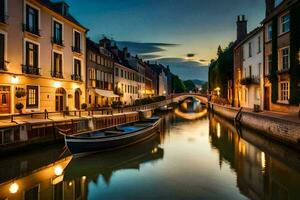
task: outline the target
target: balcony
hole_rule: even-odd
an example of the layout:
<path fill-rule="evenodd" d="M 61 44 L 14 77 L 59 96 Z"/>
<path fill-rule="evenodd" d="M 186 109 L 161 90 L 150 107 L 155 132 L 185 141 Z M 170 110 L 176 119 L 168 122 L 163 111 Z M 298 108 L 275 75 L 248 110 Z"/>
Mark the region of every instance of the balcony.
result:
<path fill-rule="evenodd" d="M 253 84 L 257 85 L 261 83 L 260 82 L 259 76 L 248 76 L 250 77 L 245 77 L 241 79 L 240 83 L 242 84 L 240 85 L 249 85 Z"/>
<path fill-rule="evenodd" d="M 57 78 L 63 79 L 63 73 L 62 72 L 52 71 L 51 74 L 52 77 Z"/>
<path fill-rule="evenodd" d="M 23 31 L 25 31 L 35 35 L 40 36 L 40 29 L 39 31 L 38 27 L 27 25 L 29 24 L 23 24 Z"/>
<path fill-rule="evenodd" d="M 40 75 L 40 68 L 34 67 L 32 66 L 22 65 L 22 73 L 27 74 L 36 75 Z"/>
<path fill-rule="evenodd" d="M 278 69 L 277 73 L 280 74 L 289 73 L 290 69 L 288 68 L 281 68 L 279 69 Z"/>
<path fill-rule="evenodd" d="M 4 60 L 0 60 L 0 70 L 5 71 L 7 71 L 7 69 L 9 62 Z"/>
<path fill-rule="evenodd" d="M 81 76 L 82 75 L 74 74 L 72 76 L 71 74 L 71 79 L 75 81 L 82 81 Z"/>
<path fill-rule="evenodd" d="M 72 51 L 80 54 L 82 53 L 82 49 L 81 51 L 80 47 L 72 46 Z"/>
<path fill-rule="evenodd" d="M 56 38 L 52 38 L 51 42 L 52 40 L 52 44 L 54 44 L 58 45 L 62 47 L 64 47 L 64 41 L 61 39 Z"/>

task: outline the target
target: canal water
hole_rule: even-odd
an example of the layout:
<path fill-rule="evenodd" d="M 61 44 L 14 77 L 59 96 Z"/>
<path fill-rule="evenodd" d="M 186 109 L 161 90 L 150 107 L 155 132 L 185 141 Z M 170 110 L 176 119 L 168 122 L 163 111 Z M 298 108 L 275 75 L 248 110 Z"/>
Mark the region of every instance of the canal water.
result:
<path fill-rule="evenodd" d="M 231 123 L 218 116 L 206 112 L 197 101 L 191 99 L 184 102 L 173 112 L 166 114 L 162 114 L 163 120 L 160 133 L 149 141 L 124 149 L 113 152 L 100 153 L 81 158 L 72 158 L 61 145 L 42 148 L 36 151 L 1 159 L 0 166 L 0 199 L 32 200 L 37 199 L 46 200 L 77 199 L 104 200 L 125 199 L 226 199 L 232 200 L 237 199 L 265 199 L 300 200 L 300 154 L 294 150 L 268 140 L 258 134 L 246 129 L 237 130 Z"/>

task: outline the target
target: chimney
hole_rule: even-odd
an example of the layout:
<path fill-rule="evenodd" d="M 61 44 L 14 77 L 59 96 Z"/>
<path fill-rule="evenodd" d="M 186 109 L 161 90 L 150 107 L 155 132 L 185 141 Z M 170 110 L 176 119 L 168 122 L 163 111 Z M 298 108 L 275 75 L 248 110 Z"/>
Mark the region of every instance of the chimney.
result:
<path fill-rule="evenodd" d="M 275 7 L 275 0 L 265 0 L 266 8 L 266 16 L 268 16 L 272 11 Z"/>
<path fill-rule="evenodd" d="M 126 47 L 123 48 L 123 53 L 124 59 L 127 59 L 128 57 L 128 48 Z"/>
<path fill-rule="evenodd" d="M 242 16 L 238 16 L 237 19 L 237 41 L 239 42 L 244 39 L 247 35 L 247 20 L 245 19 L 245 15 L 240 15 Z"/>
<path fill-rule="evenodd" d="M 110 47 L 111 41 L 107 38 L 105 37 L 99 41 L 100 48 L 101 47 L 102 47 L 106 49 Z"/>

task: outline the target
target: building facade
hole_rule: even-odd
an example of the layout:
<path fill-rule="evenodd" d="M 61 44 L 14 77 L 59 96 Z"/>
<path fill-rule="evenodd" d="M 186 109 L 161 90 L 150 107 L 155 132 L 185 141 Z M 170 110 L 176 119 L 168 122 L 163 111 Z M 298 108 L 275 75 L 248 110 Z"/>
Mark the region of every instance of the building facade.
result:
<path fill-rule="evenodd" d="M 133 105 L 135 102 L 135 100 L 139 99 L 139 92 L 138 87 L 139 89 L 139 82 L 135 80 L 138 74 L 138 72 L 137 71 L 123 65 L 119 63 L 115 63 L 114 72 L 115 70 L 115 79 L 114 77 L 115 90 L 116 92 L 120 97 L 121 102 L 125 105 Z"/>
<path fill-rule="evenodd" d="M 80 104 L 85 102 L 85 79 L 86 75 L 85 68 L 85 40 L 87 29 L 74 19 L 69 12 L 69 6 L 63 2 L 57 3 L 53 3 L 47 0 L 42 1 L 28 0 L 10 0 L 1 2 L 4 6 L 4 12 L 1 12 L 0 33 L 0 77 L 1 81 L 0 86 L 0 114 L 16 113 L 15 104 L 22 103 L 26 112 L 44 111 L 45 109 L 49 111 L 55 111 L 80 109 Z"/>
<path fill-rule="evenodd" d="M 119 96 L 114 93 L 113 77 L 114 73 L 114 64 L 113 55 L 105 47 L 101 41 L 98 44 L 87 38 L 87 70 L 88 75 L 87 76 L 87 98 L 88 106 L 92 108 L 103 107 L 111 105 L 113 101 L 117 101 Z"/>
<path fill-rule="evenodd" d="M 265 65 L 264 71 L 265 79 L 264 91 L 265 95 L 264 108 L 267 110 L 271 110 L 289 112 L 298 112 L 300 99 L 300 79 L 299 75 L 300 71 L 299 63 L 300 41 L 299 37 L 300 31 L 300 15 L 299 11 L 300 7 L 300 0 L 294 0 L 288 1 L 286 0 L 278 2 L 273 0 L 266 0 L 266 17 L 263 22 L 264 27 L 265 47 L 264 55 Z"/>
<path fill-rule="evenodd" d="M 247 36 L 240 44 L 243 54 L 242 70 L 240 82 L 241 87 L 238 87 L 241 89 L 239 95 L 240 102 L 240 106 L 250 108 L 254 108 L 254 105 L 258 105 L 263 108 L 263 53 L 263 35 L 262 26 L 251 31 Z"/>

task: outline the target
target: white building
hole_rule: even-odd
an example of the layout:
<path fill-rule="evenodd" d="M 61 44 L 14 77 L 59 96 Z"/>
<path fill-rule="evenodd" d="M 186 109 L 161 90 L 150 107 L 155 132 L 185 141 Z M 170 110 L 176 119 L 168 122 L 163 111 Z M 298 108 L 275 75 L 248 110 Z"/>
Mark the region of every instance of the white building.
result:
<path fill-rule="evenodd" d="M 134 104 L 135 100 L 139 98 L 138 90 L 139 84 L 140 83 L 135 80 L 136 79 L 138 72 L 128 67 L 122 65 L 118 63 L 115 63 L 114 72 L 114 77 L 115 91 L 120 97 L 121 102 L 126 105 L 130 105 Z"/>
<path fill-rule="evenodd" d="M 239 45 L 242 45 L 243 53 L 243 69 L 241 83 L 242 87 L 242 91 L 239 92 L 242 107 L 254 108 L 254 105 L 259 105 L 262 110 L 264 99 L 263 94 L 263 37 L 263 32 L 261 26 L 252 31 L 247 36 Z"/>

